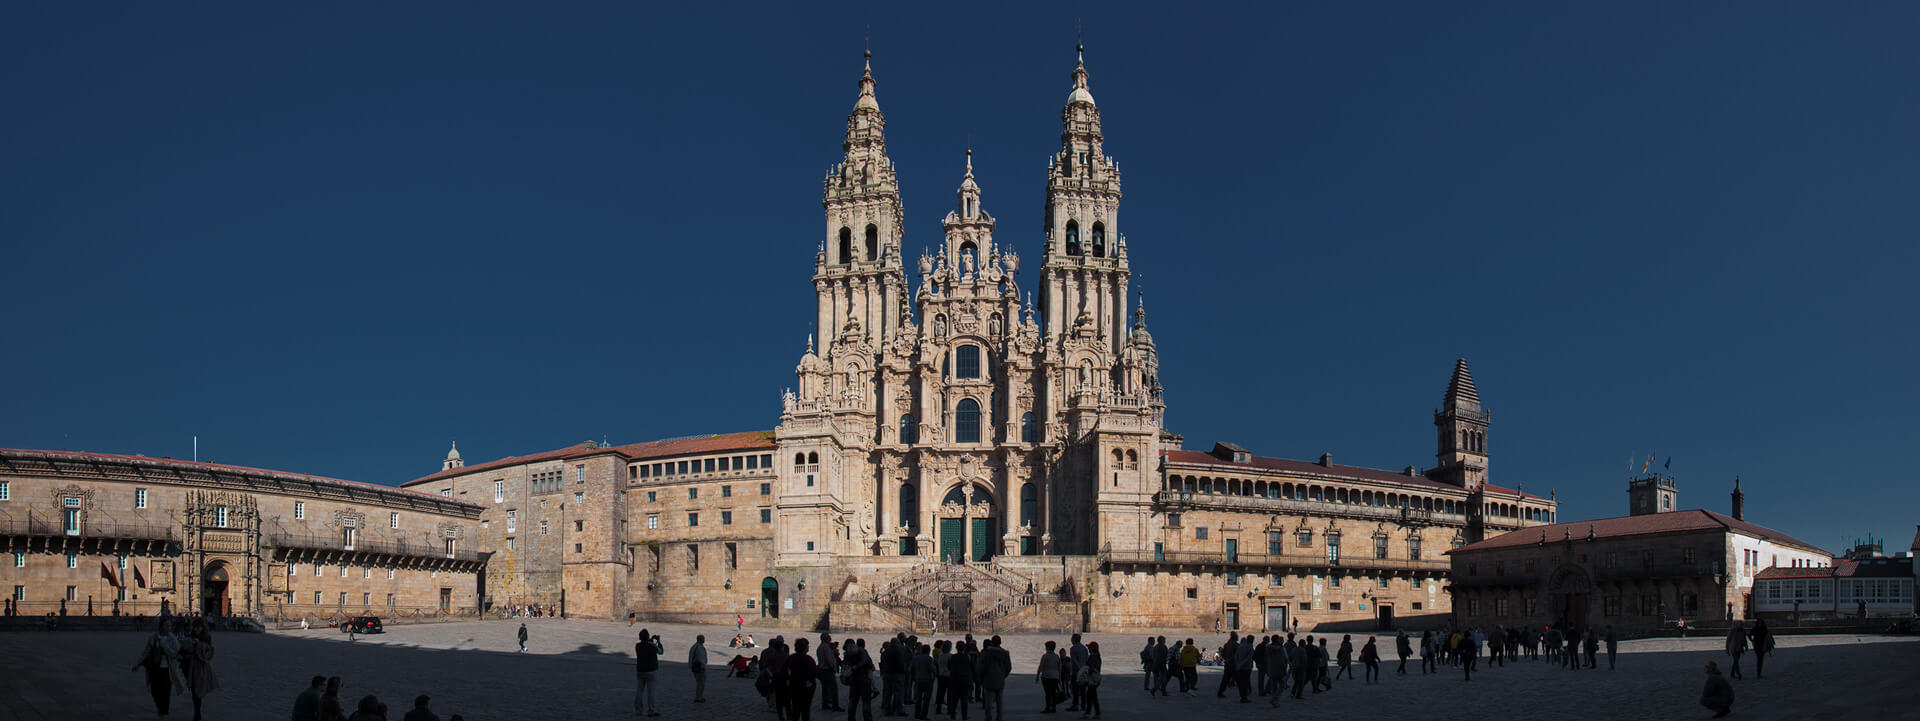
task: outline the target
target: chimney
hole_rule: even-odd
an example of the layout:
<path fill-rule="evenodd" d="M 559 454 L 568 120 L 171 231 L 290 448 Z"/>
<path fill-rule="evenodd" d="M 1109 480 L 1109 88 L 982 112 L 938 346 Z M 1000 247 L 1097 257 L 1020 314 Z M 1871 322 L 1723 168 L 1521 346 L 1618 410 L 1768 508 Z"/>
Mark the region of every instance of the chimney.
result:
<path fill-rule="evenodd" d="M 1736 477 L 1735 487 L 1731 495 L 1731 515 L 1736 520 L 1744 520 L 1744 494 L 1740 487 L 1740 479 Z"/>
<path fill-rule="evenodd" d="M 1411 477 L 1417 476 L 1417 466 L 1409 465 L 1403 471 L 1403 475 Z"/>
<path fill-rule="evenodd" d="M 1318 464 L 1324 467 L 1331 467 L 1331 453 L 1323 453 L 1319 459 Z"/>

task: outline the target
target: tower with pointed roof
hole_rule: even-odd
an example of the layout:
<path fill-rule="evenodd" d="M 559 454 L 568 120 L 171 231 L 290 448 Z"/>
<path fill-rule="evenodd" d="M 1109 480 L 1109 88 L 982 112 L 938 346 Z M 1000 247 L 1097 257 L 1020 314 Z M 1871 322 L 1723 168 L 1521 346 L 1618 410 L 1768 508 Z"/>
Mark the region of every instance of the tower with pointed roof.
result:
<path fill-rule="evenodd" d="M 1089 75 L 1084 63 L 1084 46 L 1079 47 L 1068 99 L 1061 112 L 1061 146 L 1049 162 L 1043 232 L 1045 243 L 1039 293 L 1041 324 L 1050 352 L 1062 356 L 1072 355 L 1070 346 L 1084 346 L 1100 371 L 1111 370 L 1115 358 L 1126 342 L 1128 286 L 1130 275 L 1125 241 L 1119 232 L 1118 213 L 1121 191 L 1120 175 L 1114 160 L 1105 154 L 1100 112 L 1088 85 Z"/>
<path fill-rule="evenodd" d="M 1486 483 L 1488 468 L 1487 433 L 1491 415 L 1483 408 L 1466 361 L 1461 357 L 1456 362 L 1441 408 L 1434 413 L 1434 421 L 1437 431 L 1437 465 L 1428 476 L 1471 490 L 1479 488 Z"/>
<path fill-rule="evenodd" d="M 443 464 L 443 471 L 459 468 L 465 466 L 464 461 L 457 449 L 457 442 L 453 442 Z"/>
<path fill-rule="evenodd" d="M 826 175 L 823 202 L 827 235 L 815 260 L 815 284 L 817 299 L 817 324 L 823 355 L 830 357 L 850 330 L 857 341 L 874 347 L 896 334 L 903 320 L 907 298 L 901 254 L 903 211 L 895 168 L 886 151 L 885 118 L 878 105 L 869 51 L 855 106 L 847 118 L 842 160 Z"/>

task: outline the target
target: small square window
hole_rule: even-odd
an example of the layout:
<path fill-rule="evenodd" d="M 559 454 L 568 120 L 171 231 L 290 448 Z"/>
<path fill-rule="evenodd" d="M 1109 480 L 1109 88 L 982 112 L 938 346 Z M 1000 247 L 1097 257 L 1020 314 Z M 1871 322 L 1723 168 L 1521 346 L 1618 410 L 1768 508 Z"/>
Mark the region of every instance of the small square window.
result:
<path fill-rule="evenodd" d="M 760 495 L 770 495 L 771 491 L 771 483 L 760 483 Z"/>
<path fill-rule="evenodd" d="M 574 546 L 574 552 L 577 554 L 582 552 L 583 544 L 577 543 Z"/>
<path fill-rule="evenodd" d="M 1207 540 L 1209 537 L 1209 531 L 1208 527 L 1200 526 L 1202 527 L 1196 527 L 1196 540 Z"/>
<path fill-rule="evenodd" d="M 65 556 L 67 567 L 71 569 L 77 568 L 77 554 L 74 552 L 67 552 Z"/>
<path fill-rule="evenodd" d="M 698 487 L 688 488 L 688 497 L 690 500 L 698 498 Z"/>
<path fill-rule="evenodd" d="M 732 496 L 731 491 L 731 486 L 722 486 L 721 488 L 722 496 L 723 498 Z"/>
<path fill-rule="evenodd" d="M 765 508 L 759 510 L 760 520 L 761 524 L 770 523 L 771 519 L 771 509 L 763 509 Z"/>
<path fill-rule="evenodd" d="M 646 523 L 646 527 L 649 529 L 658 529 L 658 515 L 648 515 Z"/>
<path fill-rule="evenodd" d="M 389 513 L 389 525 L 390 529 L 399 529 L 399 513 Z"/>
<path fill-rule="evenodd" d="M 721 511 L 721 519 L 722 525 L 731 525 L 732 521 L 732 516 L 731 511 Z"/>
<path fill-rule="evenodd" d="M 306 518 L 306 514 L 305 503 L 302 501 L 295 501 L 294 506 L 294 511 L 293 515 L 296 520 Z"/>
<path fill-rule="evenodd" d="M 649 491 L 647 494 L 647 502 L 652 503 L 657 502 L 657 492 L 653 491 Z"/>
<path fill-rule="evenodd" d="M 1330 602 L 1329 606 L 1329 610 L 1334 611 L 1338 611 L 1342 610 L 1342 602 L 1334 601 L 1336 602 Z"/>
<path fill-rule="evenodd" d="M 698 527 L 698 513 L 688 513 L 688 527 Z"/>
<path fill-rule="evenodd" d="M 1187 599 L 1197 599 L 1197 588 L 1189 587 L 1185 591 L 1185 595 Z"/>
<path fill-rule="evenodd" d="M 806 477 L 806 486 L 811 487 L 815 485 L 815 478 L 813 474 L 808 474 Z"/>
<path fill-rule="evenodd" d="M 135 488 L 135 509 L 141 509 L 147 508 L 147 489 L 143 488 Z"/>

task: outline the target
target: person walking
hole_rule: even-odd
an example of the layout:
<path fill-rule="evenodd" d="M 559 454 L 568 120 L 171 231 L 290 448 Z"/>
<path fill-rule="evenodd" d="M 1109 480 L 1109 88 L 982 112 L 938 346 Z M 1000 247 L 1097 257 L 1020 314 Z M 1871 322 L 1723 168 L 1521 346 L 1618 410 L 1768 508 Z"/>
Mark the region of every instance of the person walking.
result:
<path fill-rule="evenodd" d="M 704 644 L 704 635 L 696 635 L 696 642 L 689 647 L 687 664 L 693 677 L 694 687 L 694 703 L 705 703 L 704 694 L 708 661 L 707 654 Z"/>
<path fill-rule="evenodd" d="M 1403 629 L 1396 634 L 1396 649 L 1399 659 L 1399 665 L 1397 669 L 1397 675 L 1407 675 L 1405 667 L 1409 658 L 1412 654 L 1409 636 Z"/>
<path fill-rule="evenodd" d="M 201 721 L 203 704 L 207 695 L 219 688 L 219 681 L 211 665 L 215 652 L 212 636 L 206 622 L 201 619 L 194 619 L 189 636 L 183 643 L 182 653 L 188 690 L 191 695 L 194 709 L 194 721 Z"/>
<path fill-rule="evenodd" d="M 1045 703 L 1041 713 L 1055 713 L 1057 700 L 1056 691 L 1060 681 L 1061 663 L 1055 652 L 1056 645 L 1054 641 L 1047 641 L 1043 653 L 1038 662 L 1035 679 L 1042 687 Z"/>
<path fill-rule="evenodd" d="M 872 708 L 872 699 L 875 695 L 872 686 L 872 674 L 875 667 L 872 657 L 867 651 L 864 639 L 858 639 L 849 647 L 842 661 L 845 677 L 847 681 L 849 702 L 846 707 L 847 721 L 855 721 L 855 712 L 859 710 L 862 714 L 862 721 L 873 721 Z"/>
<path fill-rule="evenodd" d="M 1230 632 L 1226 643 L 1218 650 L 1222 671 L 1221 678 L 1216 693 L 1216 698 L 1224 698 L 1227 690 L 1234 682 L 1237 676 L 1236 671 L 1236 656 L 1239 648 L 1237 633 Z"/>
<path fill-rule="evenodd" d="M 796 638 L 791 652 L 783 663 L 788 682 L 787 698 L 789 706 L 786 717 L 790 721 L 811 721 L 812 704 L 818 679 L 818 666 L 809 651 L 810 641 L 804 637 Z"/>
<path fill-rule="evenodd" d="M 1235 683 L 1238 688 L 1241 703 L 1250 703 L 1251 682 L 1254 665 L 1255 648 L 1252 634 L 1247 634 L 1242 636 L 1239 647 L 1236 652 L 1236 674 Z"/>
<path fill-rule="evenodd" d="M 528 631 L 525 623 L 521 623 L 517 632 L 518 652 L 525 652 L 526 646 L 528 639 Z"/>
<path fill-rule="evenodd" d="M 1606 651 L 1609 664 L 1609 671 L 1614 670 L 1619 638 L 1617 630 L 1609 623 L 1605 637 Z"/>
<path fill-rule="evenodd" d="M 1464 671 L 1463 681 L 1470 681 L 1472 673 L 1477 665 L 1477 655 L 1479 651 L 1478 645 L 1471 634 L 1464 634 L 1461 640 L 1460 650 L 1461 660 L 1460 664 Z"/>
<path fill-rule="evenodd" d="M 1153 637 L 1149 636 L 1139 655 L 1144 677 L 1143 682 L 1143 689 L 1152 695 L 1155 674 L 1153 658 L 1153 651 L 1155 646 Z"/>
<path fill-rule="evenodd" d="M 156 711 L 161 721 L 165 721 L 169 714 L 173 685 L 172 670 L 178 662 L 179 642 L 171 633 L 171 623 L 163 618 L 155 632 L 146 642 L 138 660 L 131 670 L 145 672 L 145 682 L 155 705 Z M 296 703 L 296 720 L 300 714 Z"/>
<path fill-rule="evenodd" d="M 1303 642 L 1296 644 L 1290 637 L 1286 646 L 1289 657 L 1289 665 L 1293 673 L 1291 692 L 1292 697 L 1297 700 L 1303 699 L 1303 694 L 1308 678 L 1308 668 L 1313 655 L 1307 643 Z"/>
<path fill-rule="evenodd" d="M 1756 678 L 1764 678 L 1764 663 L 1766 656 L 1773 651 L 1773 638 L 1764 620 L 1758 619 L 1750 633 L 1751 645 L 1756 661 Z"/>
<path fill-rule="evenodd" d="M 1360 659 L 1365 668 L 1365 683 L 1379 683 L 1379 657 L 1375 638 L 1370 635 L 1360 653 Z"/>
<path fill-rule="evenodd" d="M 1179 651 L 1179 661 L 1183 693 L 1191 697 L 1197 697 L 1197 668 L 1200 657 L 1200 652 L 1192 638 L 1187 638 Z"/>
<path fill-rule="evenodd" d="M 838 647 L 829 634 L 823 633 L 820 637 L 819 647 L 816 652 L 816 664 L 818 668 L 819 686 L 822 698 L 821 710 L 834 711 L 844 710 L 839 703 L 839 683 L 838 678 L 841 668 Z"/>
<path fill-rule="evenodd" d="M 1700 704 L 1714 712 L 1713 717 L 1717 718 L 1727 716 L 1734 701 L 1734 691 L 1731 684 L 1720 673 L 1715 661 L 1707 661 L 1705 665 L 1706 681 L 1700 700 Z"/>
<path fill-rule="evenodd" d="M 1437 669 L 1434 658 L 1434 638 L 1433 633 L 1429 630 L 1422 632 L 1420 652 L 1422 674 L 1436 673 Z"/>
<path fill-rule="evenodd" d="M 1280 635 L 1274 634 L 1267 644 L 1267 674 L 1263 691 L 1269 698 L 1269 707 L 1277 707 L 1282 696 L 1286 694 L 1289 679 L 1288 670 L 1288 651 Z"/>
<path fill-rule="evenodd" d="M 291 715 L 292 721 L 319 721 L 319 714 L 320 700 L 324 693 L 326 677 L 316 675 L 311 678 L 309 687 L 296 696 Z"/>
<path fill-rule="evenodd" d="M 1353 660 L 1354 650 L 1350 634 L 1343 634 L 1343 639 L 1337 651 L 1337 669 L 1333 678 L 1339 679 L 1343 674 L 1347 679 L 1352 680 L 1351 668 Z"/>
<path fill-rule="evenodd" d="M 1099 697 L 1099 689 L 1102 679 L 1102 662 L 1098 642 L 1087 644 L 1087 663 L 1081 672 L 1083 689 L 1082 696 L 1082 719 L 1101 719 L 1101 709 Z"/>
<path fill-rule="evenodd" d="M 1725 652 L 1733 658 L 1729 676 L 1735 679 L 1743 678 L 1740 666 L 1740 661 L 1749 646 L 1744 622 L 1736 620 L 1730 625 L 1725 646 Z"/>
<path fill-rule="evenodd" d="M 1581 633 L 1580 629 L 1569 627 L 1566 634 L 1563 655 L 1567 666 L 1572 670 L 1578 671 L 1581 667 L 1581 661 L 1579 657 Z"/>
<path fill-rule="evenodd" d="M 636 686 L 634 702 L 634 709 L 636 716 L 654 717 L 660 715 L 656 708 L 654 690 L 656 673 L 659 667 L 659 656 L 661 649 L 653 640 L 648 630 L 642 629 L 638 634 L 638 640 L 634 649 L 635 654 Z M 523 644 L 525 631 L 523 624 L 522 628 Z"/>

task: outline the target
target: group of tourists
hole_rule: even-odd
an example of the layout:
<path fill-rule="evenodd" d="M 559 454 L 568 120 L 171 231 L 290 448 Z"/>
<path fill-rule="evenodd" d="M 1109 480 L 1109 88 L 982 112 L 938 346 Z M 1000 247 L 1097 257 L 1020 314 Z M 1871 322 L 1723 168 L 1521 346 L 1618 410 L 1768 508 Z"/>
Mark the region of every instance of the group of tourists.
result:
<path fill-rule="evenodd" d="M 162 721 L 168 719 L 173 696 L 184 695 L 191 698 L 194 721 L 200 721 L 204 702 L 207 696 L 219 687 L 218 678 L 212 667 L 215 649 L 210 629 L 205 619 L 167 616 L 160 619 L 156 632 L 148 638 L 132 671 L 144 671 L 146 686 L 153 700 L 157 714 Z"/>

